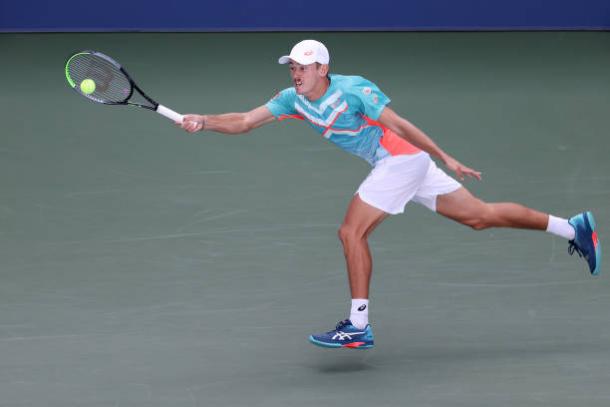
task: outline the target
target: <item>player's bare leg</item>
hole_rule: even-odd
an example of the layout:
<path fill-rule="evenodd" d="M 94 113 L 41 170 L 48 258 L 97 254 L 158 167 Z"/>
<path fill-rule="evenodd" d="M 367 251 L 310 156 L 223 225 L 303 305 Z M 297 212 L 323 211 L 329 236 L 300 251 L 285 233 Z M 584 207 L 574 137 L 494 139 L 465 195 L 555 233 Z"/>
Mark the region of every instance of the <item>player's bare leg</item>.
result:
<path fill-rule="evenodd" d="M 366 203 L 356 194 L 350 203 L 346 213 L 345 218 L 339 230 L 338 234 L 343 246 L 352 298 L 368 298 L 369 294 L 369 287 L 372 271 L 372 260 L 367 239 L 372 232 L 389 214 Z"/>
<path fill-rule="evenodd" d="M 438 213 L 477 230 L 493 227 L 506 227 L 546 231 L 569 239 L 569 246 L 568 250 L 570 254 L 576 253 L 587 261 L 591 274 L 596 275 L 600 274 L 601 254 L 601 247 L 597 234 L 594 216 L 591 212 L 584 212 L 576 215 L 567 220 L 558 218 L 526 207 L 515 203 L 485 203 L 473 195 L 463 187 L 451 193 L 437 196 L 436 209 Z"/>
<path fill-rule="evenodd" d="M 538 230 L 546 230 L 549 219 L 549 215 L 526 207 L 522 205 L 514 203 L 488 203 L 481 200 L 474 196 L 466 189 L 463 187 L 453 192 L 438 196 L 436 206 L 437 213 L 478 230 L 493 227 L 505 227 Z"/>
<path fill-rule="evenodd" d="M 383 211 L 367 204 L 356 194 L 351 201 L 343 222 L 339 230 L 339 237 L 343 245 L 352 297 L 351 309 L 349 318 L 338 323 L 334 330 L 318 334 L 314 334 L 309 337 L 310 342 L 319 346 L 331 348 L 340 348 L 345 347 L 349 348 L 368 349 L 374 347 L 374 339 L 372 329 L 368 322 L 368 304 L 369 287 L 372 271 L 372 261 L 367 239 L 371 232 L 389 215 Z"/>

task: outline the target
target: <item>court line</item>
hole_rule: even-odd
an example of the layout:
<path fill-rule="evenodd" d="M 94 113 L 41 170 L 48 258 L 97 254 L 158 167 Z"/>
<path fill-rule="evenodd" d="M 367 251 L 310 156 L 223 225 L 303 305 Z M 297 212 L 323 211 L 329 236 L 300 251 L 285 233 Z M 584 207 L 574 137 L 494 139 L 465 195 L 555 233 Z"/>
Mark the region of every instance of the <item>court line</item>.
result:
<path fill-rule="evenodd" d="M 113 189 L 109 189 L 93 190 L 89 191 L 75 192 L 69 193 L 64 195 L 65 198 L 73 198 L 78 196 L 89 195 L 98 195 L 110 193 L 121 192 L 129 188 L 111 188 Z"/>
<path fill-rule="evenodd" d="M 80 338 L 95 337 L 111 335 L 112 334 L 104 334 L 98 333 L 100 334 L 83 334 L 61 335 L 52 335 L 30 336 L 15 337 L 5 338 L 0 338 L 0 342 L 11 342 L 18 341 L 35 340 L 58 339 Z"/>
<path fill-rule="evenodd" d="M 237 233 L 269 232 L 276 231 L 299 229 L 334 228 L 338 228 L 338 224 L 333 223 L 331 224 L 291 224 L 277 225 L 265 227 L 243 228 L 236 228 L 209 230 L 200 232 L 184 233 L 176 233 L 153 235 L 134 237 L 123 237 L 116 239 L 92 240 L 59 241 L 41 242 L 43 246 L 61 246 L 87 244 L 120 243 L 160 240 L 179 239 L 193 237 L 201 237 Z"/>
<path fill-rule="evenodd" d="M 246 213 L 249 211 L 245 209 L 237 209 L 235 210 L 226 212 L 215 215 L 205 218 L 196 220 L 188 223 L 180 227 L 176 231 L 177 234 L 192 226 L 214 220 L 233 216 L 239 214 Z M 202 214 L 210 212 L 210 210 L 208 209 L 199 212 L 192 216 L 191 219 L 195 219 Z"/>
<path fill-rule="evenodd" d="M 414 282 L 410 281 L 409 284 L 430 285 L 454 287 L 480 287 L 501 288 L 530 287 L 553 286 L 584 284 L 591 284 L 591 281 L 579 280 L 575 280 L 573 281 L 555 281 L 531 283 L 461 283 L 439 282 L 431 282 L 427 283 L 423 282 Z"/>

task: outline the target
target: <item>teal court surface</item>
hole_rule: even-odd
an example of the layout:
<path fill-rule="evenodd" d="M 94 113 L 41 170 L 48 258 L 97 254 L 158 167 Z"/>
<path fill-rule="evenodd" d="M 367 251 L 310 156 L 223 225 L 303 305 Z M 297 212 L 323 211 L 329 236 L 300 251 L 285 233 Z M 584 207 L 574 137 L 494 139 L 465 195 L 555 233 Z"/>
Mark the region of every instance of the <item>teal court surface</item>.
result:
<path fill-rule="evenodd" d="M 567 255 L 567 241 L 542 233 L 511 230 L 472 231 L 412 204 L 403 215 L 389 218 L 371 237 L 374 267 L 371 301 L 376 347 L 370 351 L 324 350 L 308 344 L 308 334 L 329 329 L 350 310 L 344 259 L 336 233 L 350 198 L 368 171 L 368 165 L 328 144 L 301 122 L 274 123 L 244 136 L 188 135 L 160 115 L 134 108 L 102 106 L 84 100 L 68 87 L 63 72 L 65 60 L 74 50 L 95 49 L 117 58 L 146 93 L 178 112 L 215 113 L 250 110 L 290 85 L 287 69 L 275 63 L 297 40 L 314 36 L 330 48 L 333 72 L 366 76 L 392 98 L 392 107 L 432 136 L 447 152 L 483 173 L 483 181 L 466 181 L 467 188 L 487 201 L 515 201 L 565 218 L 586 209 L 595 212 L 601 242 L 610 248 L 610 140 L 610 35 L 606 33 L 522 33 L 15 34 L 2 34 L 0 169 L 0 407 L 197 406 L 435 406 L 609 406 L 610 398 L 610 288 L 607 262 L 597 278 L 589 276 L 584 260 Z"/>

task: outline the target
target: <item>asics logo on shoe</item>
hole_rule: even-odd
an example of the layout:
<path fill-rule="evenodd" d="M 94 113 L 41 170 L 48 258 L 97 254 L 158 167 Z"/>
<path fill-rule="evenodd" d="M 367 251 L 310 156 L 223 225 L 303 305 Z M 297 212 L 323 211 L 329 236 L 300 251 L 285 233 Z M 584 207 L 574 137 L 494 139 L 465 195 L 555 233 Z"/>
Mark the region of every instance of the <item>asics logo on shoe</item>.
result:
<path fill-rule="evenodd" d="M 365 310 L 367 306 L 365 304 L 361 305 L 358 309 L 358 311 L 363 311 Z"/>
<path fill-rule="evenodd" d="M 331 338 L 334 340 L 338 339 L 339 340 L 344 340 L 349 339 L 347 340 L 352 340 L 352 336 L 356 335 L 360 335 L 366 333 L 364 332 L 353 332 L 347 333 L 340 331 L 339 331 Z"/>

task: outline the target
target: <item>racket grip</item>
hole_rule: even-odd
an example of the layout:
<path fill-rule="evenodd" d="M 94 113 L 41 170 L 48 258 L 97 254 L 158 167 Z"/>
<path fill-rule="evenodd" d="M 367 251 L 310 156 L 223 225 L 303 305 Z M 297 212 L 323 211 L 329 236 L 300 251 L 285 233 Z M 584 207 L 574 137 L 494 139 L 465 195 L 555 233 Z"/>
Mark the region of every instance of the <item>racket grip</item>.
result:
<path fill-rule="evenodd" d="M 184 116 L 164 106 L 159 104 L 156 109 L 156 112 L 176 122 L 182 122 Z"/>

